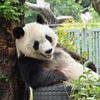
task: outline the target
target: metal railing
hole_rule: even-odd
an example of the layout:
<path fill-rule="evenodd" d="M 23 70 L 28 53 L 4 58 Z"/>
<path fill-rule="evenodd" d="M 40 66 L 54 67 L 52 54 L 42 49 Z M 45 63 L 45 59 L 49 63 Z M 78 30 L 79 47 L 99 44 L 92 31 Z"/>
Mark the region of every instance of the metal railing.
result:
<path fill-rule="evenodd" d="M 85 51 L 88 53 L 88 59 L 93 62 L 95 63 L 93 64 L 95 64 L 97 68 L 97 72 L 100 73 L 99 69 L 100 71 L 100 28 L 96 28 L 90 29 L 87 31 L 87 30 L 83 28 L 83 30 L 82 31 L 75 29 L 69 29 L 71 30 L 67 29 L 65 31 L 70 34 L 70 38 L 73 37 L 74 37 L 73 42 L 74 40 L 74 45 L 78 46 L 79 49 L 75 51 L 79 54 L 83 54 L 81 53 Z"/>

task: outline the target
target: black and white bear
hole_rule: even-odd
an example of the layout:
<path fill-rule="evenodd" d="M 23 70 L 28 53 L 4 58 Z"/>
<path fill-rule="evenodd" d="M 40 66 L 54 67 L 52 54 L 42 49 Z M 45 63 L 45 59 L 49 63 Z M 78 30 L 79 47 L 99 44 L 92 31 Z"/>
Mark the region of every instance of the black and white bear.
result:
<path fill-rule="evenodd" d="M 57 37 L 53 30 L 46 25 L 43 25 L 42 23 L 43 19 L 41 17 L 37 17 L 37 22 L 26 24 L 24 28 L 20 27 L 15 27 L 13 31 L 13 34 L 16 39 L 16 47 L 18 58 L 18 64 L 23 81 L 28 85 L 34 89 L 41 87 L 47 86 L 59 83 L 61 83 L 64 81 L 68 81 L 71 79 L 75 79 L 84 74 L 84 70 L 83 65 L 78 62 L 77 61 L 77 60 L 81 60 L 83 62 L 88 61 L 84 58 L 81 58 L 80 56 L 73 52 L 66 50 L 65 50 L 57 44 Z M 90 70 L 90 69 L 94 70 L 92 71 L 91 72 L 94 78 L 98 78 L 99 77 L 97 73 L 95 73 L 96 69 L 93 63 L 91 62 L 89 66 L 84 69 L 86 70 Z"/>

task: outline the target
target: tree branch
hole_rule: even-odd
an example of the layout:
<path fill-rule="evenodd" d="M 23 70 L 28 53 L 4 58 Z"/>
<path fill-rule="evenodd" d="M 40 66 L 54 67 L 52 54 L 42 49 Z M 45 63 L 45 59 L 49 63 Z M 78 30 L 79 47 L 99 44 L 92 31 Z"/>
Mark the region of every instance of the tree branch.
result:
<path fill-rule="evenodd" d="M 66 20 L 73 21 L 74 18 L 71 16 L 63 16 L 57 17 L 55 16 L 50 8 L 50 4 L 46 2 L 44 1 L 46 0 L 37 0 L 37 4 L 33 4 L 28 2 L 25 2 L 28 7 L 33 10 L 36 10 L 42 12 L 43 16 L 44 15 L 48 22 L 48 24 L 59 24 L 65 21 Z"/>
<path fill-rule="evenodd" d="M 38 4 L 34 4 L 27 2 L 25 2 L 28 7 L 33 10 L 36 10 L 42 12 L 44 16 L 45 16 L 49 23 L 50 24 L 56 23 L 57 21 L 55 20 L 57 20 L 55 16 L 47 4 L 45 3 L 46 4 L 41 6 Z"/>

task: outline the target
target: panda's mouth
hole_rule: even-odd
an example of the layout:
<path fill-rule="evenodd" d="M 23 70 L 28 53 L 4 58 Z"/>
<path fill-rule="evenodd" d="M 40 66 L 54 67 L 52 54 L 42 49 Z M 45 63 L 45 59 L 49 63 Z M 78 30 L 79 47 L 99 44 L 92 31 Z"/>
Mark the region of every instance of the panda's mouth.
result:
<path fill-rule="evenodd" d="M 41 55 L 47 59 L 52 59 L 53 55 L 54 54 L 49 54 L 45 55 L 41 53 Z"/>

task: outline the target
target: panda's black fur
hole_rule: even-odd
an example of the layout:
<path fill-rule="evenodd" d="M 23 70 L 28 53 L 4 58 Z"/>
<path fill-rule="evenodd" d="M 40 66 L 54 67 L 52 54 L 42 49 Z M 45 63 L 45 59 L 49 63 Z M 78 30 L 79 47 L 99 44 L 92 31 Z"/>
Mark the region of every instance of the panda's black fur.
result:
<path fill-rule="evenodd" d="M 67 79 L 64 74 L 60 72 L 60 71 L 56 69 L 57 70 L 46 70 L 40 67 L 43 65 L 46 65 L 46 62 L 45 61 L 32 58 L 28 57 L 25 57 L 25 55 L 21 55 L 18 60 L 19 62 L 19 67 L 22 74 L 21 74 L 24 81 L 30 86 L 34 89 L 40 87 L 48 86 L 51 85 L 63 82 L 63 81 L 67 80 Z M 28 78 L 27 76 L 28 73 Z M 24 67 L 21 67 L 22 66 Z"/>
<path fill-rule="evenodd" d="M 59 68 L 63 66 L 57 65 L 56 65 L 56 61 L 61 62 L 58 61 L 62 55 L 62 53 L 61 52 L 64 52 L 63 51 L 68 53 L 72 58 L 73 59 L 81 62 L 82 64 L 88 60 L 86 59 L 81 57 L 75 53 L 71 51 L 63 49 L 60 45 L 58 45 L 55 47 L 55 51 L 53 55 L 54 57 L 54 59 L 52 60 L 44 60 L 36 58 L 30 57 L 23 53 L 23 52 L 22 50 L 18 57 L 18 64 L 22 78 L 24 82 L 34 89 L 39 88 L 37 87 L 42 87 L 51 85 L 59 83 L 63 83 L 61 82 L 66 81 L 70 78 L 68 77 L 62 72 L 65 71 L 65 68 L 61 68 L 61 69 Z M 23 37 L 25 34 L 24 30 L 20 27 L 15 27 L 13 31 L 14 37 L 17 39 L 23 38 Z M 89 63 L 88 68 L 92 69 L 94 74 L 96 72 L 96 68 L 94 64 L 91 61 L 90 64 Z M 35 47 L 33 46 L 34 48 L 38 50 L 38 43 L 36 43 Z M 53 66 L 54 66 L 56 67 L 52 67 L 52 66 L 53 62 L 53 60 L 55 60 L 54 62 L 55 64 Z M 39 24 L 40 16 L 38 20 L 37 18 L 37 21 Z M 41 20 L 40 23 L 41 24 L 42 24 Z M 60 49 L 61 51 L 60 53 Z M 63 61 L 62 59 L 61 61 Z M 43 23 L 44 25 L 44 22 Z M 76 68 L 77 70 L 77 67 Z"/>

